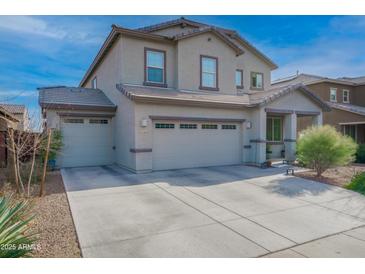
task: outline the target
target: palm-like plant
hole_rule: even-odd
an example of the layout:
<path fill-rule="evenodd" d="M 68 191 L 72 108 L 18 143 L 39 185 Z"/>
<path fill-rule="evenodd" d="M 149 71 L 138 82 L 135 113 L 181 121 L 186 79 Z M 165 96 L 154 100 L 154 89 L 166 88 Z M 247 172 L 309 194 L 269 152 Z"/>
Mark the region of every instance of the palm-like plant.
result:
<path fill-rule="evenodd" d="M 0 197 L 0 257 L 7 258 L 26 257 L 31 251 L 31 249 L 25 247 L 30 247 L 36 240 L 35 235 L 27 235 L 29 228 L 28 224 L 32 220 L 34 216 L 31 216 L 29 210 L 30 210 L 30 206 L 28 201 L 24 201 L 18 202 L 14 201 L 11 197 Z"/>

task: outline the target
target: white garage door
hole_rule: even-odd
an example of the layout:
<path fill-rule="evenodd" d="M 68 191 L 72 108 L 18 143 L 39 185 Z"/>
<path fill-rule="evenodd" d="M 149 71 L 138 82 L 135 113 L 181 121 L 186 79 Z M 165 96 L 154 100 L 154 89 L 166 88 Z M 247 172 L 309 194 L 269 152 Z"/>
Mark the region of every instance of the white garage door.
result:
<path fill-rule="evenodd" d="M 210 166 L 225 165 L 240 164 L 242 160 L 242 154 L 241 125 L 238 123 L 190 122 L 162 121 L 154 121 L 153 126 L 153 170 L 160 170 Z"/>
<path fill-rule="evenodd" d="M 63 143 L 64 145 L 60 154 L 59 163 L 61 167 L 74 167 L 89 166 L 106 165 L 112 163 L 112 156 L 113 148 L 111 119 L 107 118 L 91 118 L 74 117 L 70 118 L 62 118 L 61 129 L 63 136 Z"/>

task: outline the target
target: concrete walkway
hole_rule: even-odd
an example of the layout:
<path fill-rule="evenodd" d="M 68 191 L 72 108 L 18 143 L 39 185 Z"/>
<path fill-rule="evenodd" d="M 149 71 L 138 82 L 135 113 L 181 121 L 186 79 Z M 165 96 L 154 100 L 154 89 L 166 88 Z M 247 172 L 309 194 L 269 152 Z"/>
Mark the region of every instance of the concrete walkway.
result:
<path fill-rule="evenodd" d="M 142 174 L 133 174 L 115 166 L 63 169 L 62 174 L 82 251 L 84 257 L 365 257 L 365 197 L 345 189 L 284 175 L 284 169 L 277 168 L 265 169 L 243 166 L 232 166 L 190 169 Z"/>

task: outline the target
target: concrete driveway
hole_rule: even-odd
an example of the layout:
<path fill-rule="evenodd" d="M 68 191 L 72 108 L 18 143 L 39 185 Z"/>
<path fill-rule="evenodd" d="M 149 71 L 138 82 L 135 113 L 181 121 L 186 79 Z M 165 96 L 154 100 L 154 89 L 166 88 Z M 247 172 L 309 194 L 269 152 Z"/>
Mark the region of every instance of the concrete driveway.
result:
<path fill-rule="evenodd" d="M 336 187 L 284 175 L 284 170 L 279 168 L 263 169 L 245 166 L 232 166 L 190 169 L 140 174 L 134 174 L 115 166 L 63 169 L 62 174 L 82 251 L 84 257 L 291 257 L 365 257 L 365 198 L 359 194 Z"/>

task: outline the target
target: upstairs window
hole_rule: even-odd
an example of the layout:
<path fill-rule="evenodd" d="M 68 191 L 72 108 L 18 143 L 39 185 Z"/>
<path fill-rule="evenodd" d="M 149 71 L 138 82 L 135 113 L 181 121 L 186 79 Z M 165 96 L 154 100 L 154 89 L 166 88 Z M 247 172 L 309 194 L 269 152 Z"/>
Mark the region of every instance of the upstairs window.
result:
<path fill-rule="evenodd" d="M 349 103 L 349 90 L 343 90 L 343 103 Z"/>
<path fill-rule="evenodd" d="M 254 89 L 263 89 L 263 73 L 251 72 L 251 88 Z"/>
<path fill-rule="evenodd" d="M 165 62 L 166 57 L 165 59 L 166 54 L 165 51 L 150 49 L 145 49 L 145 82 L 148 83 L 157 84 L 161 85 L 165 84 L 166 79 L 165 78 L 166 69 Z"/>
<path fill-rule="evenodd" d="M 92 88 L 95 89 L 97 88 L 97 77 L 95 76 L 92 81 Z"/>
<path fill-rule="evenodd" d="M 217 74 L 218 68 L 218 59 L 214 57 L 202 56 L 201 57 L 200 61 L 201 71 L 201 78 L 200 89 L 217 90 L 218 90 L 218 78 Z"/>
<path fill-rule="evenodd" d="M 337 89 L 335 88 L 330 88 L 330 101 L 333 102 L 337 102 Z"/>
<path fill-rule="evenodd" d="M 235 73 L 235 79 L 236 87 L 240 89 L 244 88 L 243 87 L 243 70 L 237 69 Z"/>

